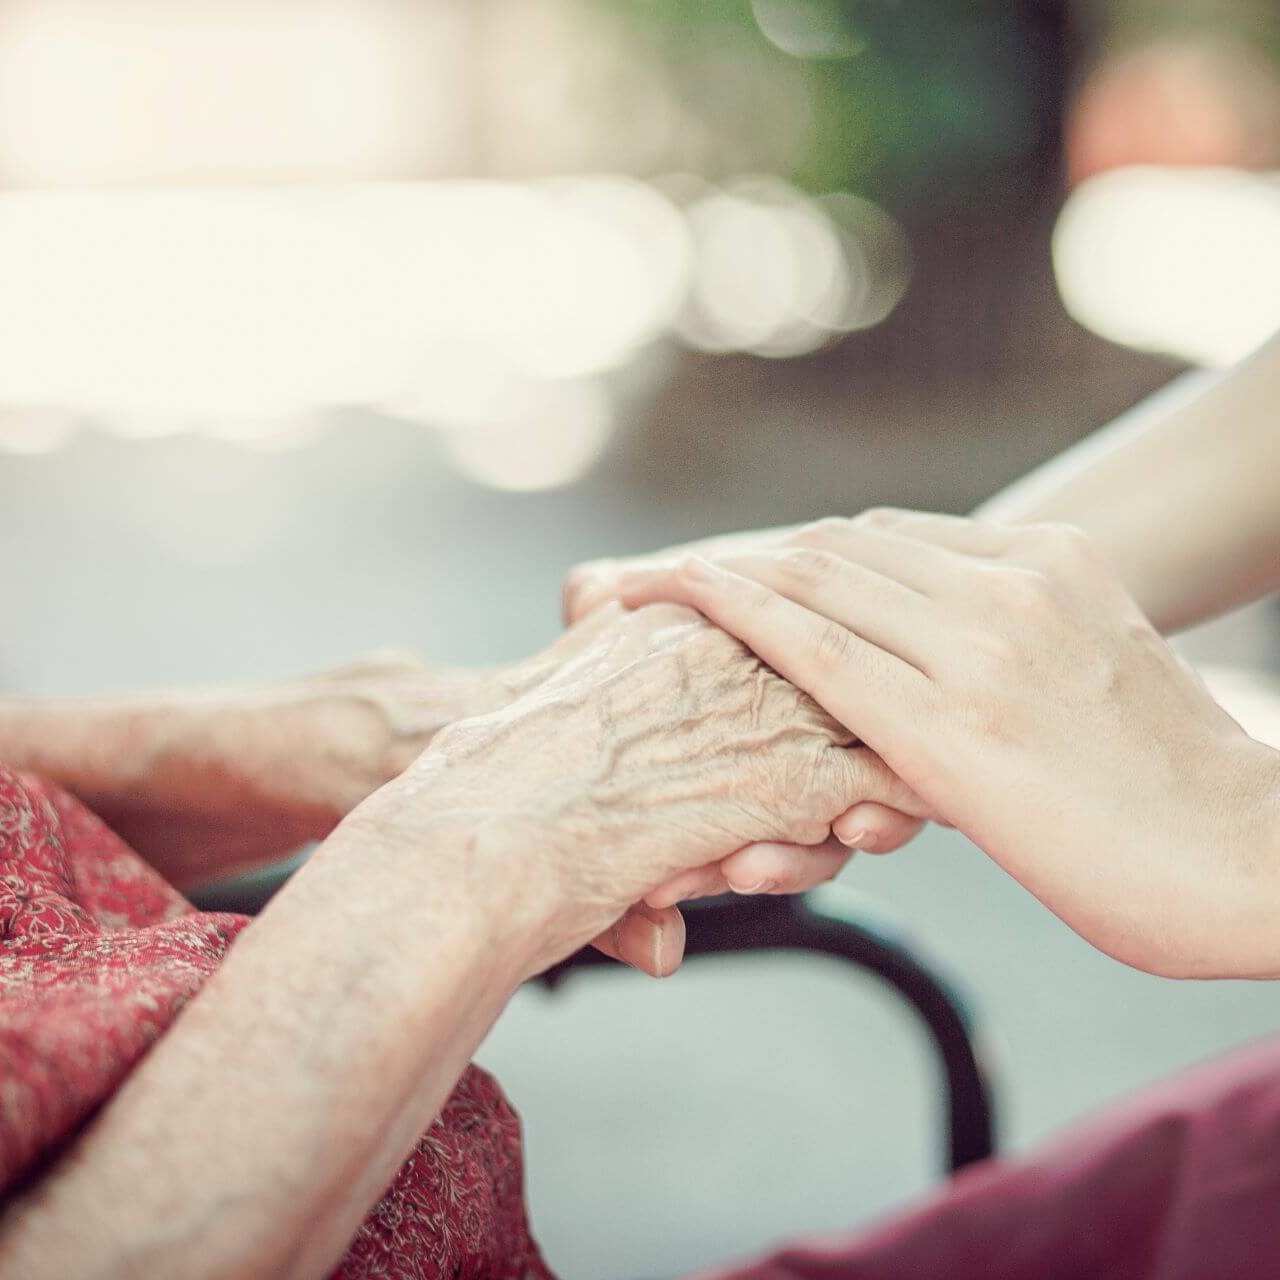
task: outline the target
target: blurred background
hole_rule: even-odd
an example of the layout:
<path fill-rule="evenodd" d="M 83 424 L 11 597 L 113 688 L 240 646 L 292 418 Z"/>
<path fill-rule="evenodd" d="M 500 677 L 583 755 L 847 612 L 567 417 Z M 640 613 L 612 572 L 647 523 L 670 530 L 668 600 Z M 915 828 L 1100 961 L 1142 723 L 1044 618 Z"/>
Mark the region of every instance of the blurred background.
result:
<path fill-rule="evenodd" d="M 1269 0 L 116 0 L 0 0 L 0 685 L 23 693 L 75 693 L 177 682 L 272 679 L 396 643 L 448 664 L 521 658 L 557 632 L 559 578 L 574 561 L 724 530 L 892 503 L 961 511 L 1193 365 L 1225 366 L 1280 325 L 1280 8 Z M 820 961 L 755 957 L 700 963 L 661 986 L 620 970 L 518 998 L 483 1050 L 525 1117 L 534 1224 L 565 1280 L 664 1276 L 801 1232 L 856 1224 L 936 1179 L 938 1082 L 919 1032 L 882 991 Z M 1280 1027 L 1280 997 L 1268 985 L 1164 983 L 1120 968 L 1090 951 L 952 833 L 931 832 L 897 858 L 855 860 L 845 878 L 897 913 L 978 1001 L 998 1035 L 1004 1142 L 1020 1148 L 1115 1095 L 1225 1046 Z M 1280 655 L 1272 612 L 1262 605 L 1186 638 L 1191 657 L 1267 673 Z"/>

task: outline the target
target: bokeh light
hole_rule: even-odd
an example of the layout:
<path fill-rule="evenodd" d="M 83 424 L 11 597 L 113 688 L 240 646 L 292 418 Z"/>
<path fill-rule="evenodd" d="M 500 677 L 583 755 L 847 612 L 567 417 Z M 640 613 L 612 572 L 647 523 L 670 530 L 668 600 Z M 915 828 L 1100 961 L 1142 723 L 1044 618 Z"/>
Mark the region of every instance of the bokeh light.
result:
<path fill-rule="evenodd" d="M 8 0 L 0 9 L 0 174 L 10 185 L 65 186 L 136 183 L 342 179 L 436 170 L 459 164 L 463 122 L 456 104 L 465 100 L 465 68 L 454 55 L 467 18 L 462 7 L 450 4 L 407 4 L 400 0 L 298 0 L 283 6 L 249 0 L 118 0 L 106 6 L 91 0 Z"/>
<path fill-rule="evenodd" d="M 507 488 L 541 488 L 579 475 L 604 447 L 612 417 L 603 386 L 653 344 L 677 336 L 699 350 L 791 357 L 815 350 L 844 332 L 883 320 L 905 289 L 908 259 L 901 230 L 889 215 L 865 199 L 844 194 L 815 200 L 777 178 L 746 177 L 718 189 L 686 179 L 651 185 L 622 176 L 599 175 L 527 182 L 467 181 L 350 184 L 294 190 L 259 188 L 10 192 L 0 195 L 0 351 L 0 405 L 31 406 L 86 417 L 117 436 L 143 440 L 192 431 L 260 450 L 305 444 L 328 410 L 360 405 L 448 427 L 459 422 L 474 429 L 450 442 L 449 453 L 468 474 Z"/>
<path fill-rule="evenodd" d="M 687 211 L 695 246 L 694 280 L 679 332 L 692 347 L 713 352 L 744 351 L 763 356 L 782 357 L 801 355 L 826 345 L 835 335 L 878 322 L 889 313 L 905 291 L 910 266 L 903 232 L 889 215 L 870 202 L 852 196 L 815 201 L 778 179 L 748 178 L 694 200 Z"/>
<path fill-rule="evenodd" d="M 795 58 L 835 58 L 856 56 L 867 48 L 867 39 L 850 18 L 851 7 L 842 0 L 752 0 L 751 8 L 760 30 L 773 45 Z"/>
<path fill-rule="evenodd" d="M 580 478 L 601 456 L 610 438 L 614 423 L 614 408 L 607 388 L 597 379 L 542 380 L 510 375 L 490 377 L 484 384 L 474 382 L 468 395 L 456 399 L 451 408 L 441 403 L 429 420 L 443 431 L 449 453 L 461 472 L 481 484 L 508 491 L 531 491 L 559 487 Z"/>
<path fill-rule="evenodd" d="M 1246 355 L 1280 327 L 1280 179 L 1228 169 L 1188 169 L 1136 167 L 1114 171 L 1084 183 L 1070 198 L 1059 219 L 1053 242 L 1055 272 L 1064 303 L 1075 318 L 1097 333 L 1116 342 L 1206 365 L 1224 366 Z"/>
<path fill-rule="evenodd" d="M 7 304 L 0 316 L 0 402 L 60 405 L 112 417 L 126 434 L 148 435 L 207 419 L 267 420 L 330 404 L 376 404 L 414 384 L 436 348 L 463 340 L 492 347 L 503 362 L 542 377 L 585 376 L 618 367 L 662 332 L 682 298 L 688 259 L 679 215 L 657 193 L 636 183 L 613 180 L 552 188 L 498 183 L 385 184 L 297 194 L 231 191 L 12 193 L 0 197 L 0 287 Z"/>

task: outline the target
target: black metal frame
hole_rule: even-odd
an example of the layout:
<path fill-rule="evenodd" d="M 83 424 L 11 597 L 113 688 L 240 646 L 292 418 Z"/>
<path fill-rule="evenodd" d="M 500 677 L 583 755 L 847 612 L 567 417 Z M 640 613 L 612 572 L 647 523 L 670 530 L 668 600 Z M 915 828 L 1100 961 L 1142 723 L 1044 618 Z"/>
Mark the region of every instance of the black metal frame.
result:
<path fill-rule="evenodd" d="M 799 897 L 771 896 L 717 898 L 690 903 L 684 908 L 689 920 L 685 954 L 690 957 L 769 950 L 794 950 L 828 955 L 865 969 L 887 982 L 923 1021 L 942 1066 L 946 1092 L 946 1169 L 951 1173 L 994 1154 L 996 1147 L 994 1086 L 973 1006 L 876 903 L 840 884 L 830 884 Z M 299 864 L 297 859 L 257 874 L 208 886 L 190 895 L 202 909 L 257 913 Z M 579 970 L 616 963 L 589 947 L 560 962 L 535 980 L 553 990 Z"/>
<path fill-rule="evenodd" d="M 688 904 L 687 957 L 764 950 L 795 950 L 825 954 L 868 970 L 887 982 L 923 1021 L 939 1058 L 945 1080 L 947 1132 L 946 1167 L 950 1173 L 995 1154 L 996 1146 L 994 1087 L 987 1057 L 972 1006 L 879 909 L 843 885 L 829 885 L 800 897 L 765 896 L 716 898 Z M 553 967 L 536 980 L 553 990 L 578 970 L 615 963 L 598 951 L 588 947 Z"/>

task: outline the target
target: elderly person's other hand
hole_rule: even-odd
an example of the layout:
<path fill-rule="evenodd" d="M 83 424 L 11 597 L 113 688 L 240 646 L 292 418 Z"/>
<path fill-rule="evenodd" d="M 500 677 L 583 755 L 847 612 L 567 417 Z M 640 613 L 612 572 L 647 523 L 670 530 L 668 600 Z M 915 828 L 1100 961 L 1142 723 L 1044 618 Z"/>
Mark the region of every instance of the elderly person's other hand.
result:
<path fill-rule="evenodd" d="M 1106 561 L 1079 530 L 1053 525 L 1002 527 L 958 518 L 885 511 L 852 521 L 821 521 L 783 548 L 638 572 L 621 581 L 620 592 L 631 605 L 678 599 L 725 627 L 864 738 L 933 810 L 961 829 L 1086 939 L 1126 963 L 1171 976 L 1273 976 L 1280 973 L 1280 951 L 1274 921 L 1280 873 L 1276 812 L 1280 799 L 1280 756 L 1245 735 L 1150 625 Z"/>

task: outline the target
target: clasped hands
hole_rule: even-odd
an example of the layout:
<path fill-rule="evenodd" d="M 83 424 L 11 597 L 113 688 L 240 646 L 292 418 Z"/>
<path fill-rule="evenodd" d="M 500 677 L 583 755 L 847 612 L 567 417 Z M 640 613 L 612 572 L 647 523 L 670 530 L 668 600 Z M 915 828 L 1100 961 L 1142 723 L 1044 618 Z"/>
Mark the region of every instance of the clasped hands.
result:
<path fill-rule="evenodd" d="M 220 702 L 194 717 L 196 736 L 155 733 L 151 773 L 160 791 L 199 794 L 187 817 L 209 831 L 233 828 L 263 855 L 351 822 L 373 841 L 429 849 L 433 822 L 453 822 L 468 833 L 469 882 L 485 888 L 484 928 L 526 940 L 528 973 L 589 943 L 654 975 L 673 972 L 684 948 L 678 902 L 707 894 L 799 892 L 835 874 L 857 848 L 883 853 L 906 843 L 929 818 L 957 827 L 1086 939 L 1129 964 L 1167 974 L 1280 973 L 1271 919 L 1276 859 L 1258 855 L 1276 803 L 1276 756 L 1246 736 L 1167 646 L 1084 535 L 1062 526 L 1005 527 L 953 517 L 879 511 L 579 567 L 565 584 L 566 632 L 542 654 L 499 672 L 442 672 L 406 658 L 379 659 L 268 692 Z M 146 848 L 148 804 L 110 818 Z M 176 840 L 171 802 L 159 828 Z"/>

